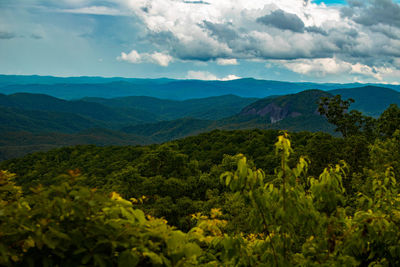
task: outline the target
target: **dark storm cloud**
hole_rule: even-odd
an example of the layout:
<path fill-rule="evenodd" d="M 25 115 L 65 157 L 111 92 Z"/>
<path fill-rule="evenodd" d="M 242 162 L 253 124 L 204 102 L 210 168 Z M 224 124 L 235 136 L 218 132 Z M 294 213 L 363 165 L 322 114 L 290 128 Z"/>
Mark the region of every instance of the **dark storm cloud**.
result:
<path fill-rule="evenodd" d="M 304 29 L 308 32 L 320 34 L 326 36 L 328 35 L 327 30 L 326 32 L 323 28 L 315 26 L 309 26 L 311 27 L 307 27 Z"/>
<path fill-rule="evenodd" d="M 395 27 L 387 25 L 379 24 L 378 25 L 374 25 L 370 27 L 371 31 L 380 33 L 391 39 L 393 39 L 400 40 L 400 28 Z"/>
<path fill-rule="evenodd" d="M 265 25 L 272 26 L 279 29 L 285 30 L 289 30 L 295 32 L 304 32 L 304 28 L 305 26 L 303 22 L 297 15 L 290 13 L 288 13 L 284 11 L 279 9 L 272 12 L 268 15 L 267 15 L 257 18 L 257 22 Z"/>
<path fill-rule="evenodd" d="M 203 27 L 209 31 L 211 35 L 216 37 L 219 40 L 226 42 L 228 42 L 235 39 L 239 37 L 237 33 L 232 27 L 231 25 L 227 24 L 219 24 L 206 21 L 203 22 Z"/>
<path fill-rule="evenodd" d="M 205 42 L 199 42 L 195 45 L 190 47 L 178 43 L 172 48 L 171 53 L 173 56 L 182 60 L 192 60 L 206 62 L 215 60 L 219 58 L 227 58 L 231 55 L 221 52 L 216 48 L 208 46 Z"/>
<path fill-rule="evenodd" d="M 372 0 L 363 2 L 359 1 L 349 1 L 349 7 L 344 7 L 341 12 L 343 17 L 347 17 L 351 19 L 357 23 L 361 25 L 367 26 L 371 26 L 379 24 L 382 24 L 391 26 L 400 27 L 400 4 L 396 3 L 391 0 Z"/>

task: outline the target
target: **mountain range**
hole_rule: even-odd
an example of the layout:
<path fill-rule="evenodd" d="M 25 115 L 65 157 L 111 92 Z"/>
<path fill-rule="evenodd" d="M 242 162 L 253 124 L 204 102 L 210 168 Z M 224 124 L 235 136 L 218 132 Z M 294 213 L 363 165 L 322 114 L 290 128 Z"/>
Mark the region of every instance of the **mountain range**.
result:
<path fill-rule="evenodd" d="M 292 131 L 322 131 L 334 133 L 334 126 L 328 123 L 317 111 L 319 98 L 340 94 L 344 99 L 353 98 L 356 102 L 351 106 L 367 115 L 378 117 L 391 103 L 400 105 L 400 93 L 393 89 L 383 87 L 369 86 L 328 90 L 301 90 L 301 87 L 285 89 L 296 93 L 270 95 L 263 98 L 237 96 L 232 94 L 182 100 L 157 98 L 150 96 L 121 96 L 112 98 L 88 96 L 87 92 L 101 86 L 104 78 L 65 78 L 68 86 L 82 86 L 81 79 L 92 82 L 82 90 L 85 96 L 79 99 L 63 99 L 41 93 L 20 92 L 8 94 L 1 89 L 0 100 L 0 160 L 21 156 L 27 153 L 61 146 L 83 144 L 108 145 L 139 145 L 163 142 L 216 129 L 248 129 L 252 128 L 269 129 L 286 129 Z M 151 80 L 133 79 L 136 83 L 165 85 L 177 82 L 169 79 Z M 252 84 L 263 83 L 267 81 L 247 80 L 243 79 L 235 82 L 250 91 L 253 89 Z M 207 84 L 200 81 L 194 81 L 199 87 L 190 87 L 192 95 L 201 94 L 207 91 L 207 88 L 201 89 L 201 84 Z M 25 76 L 19 77 L 19 83 L 6 85 L 7 88 L 23 86 L 32 81 Z M 45 84 L 44 81 L 54 82 L 61 78 L 37 76 L 38 80 L 50 88 L 54 84 Z M 123 80 L 114 79 L 116 83 L 131 83 L 131 79 Z M 0 86 L 4 86 L 6 78 L 0 75 Z M 184 87 L 178 87 L 175 92 L 179 92 Z"/>
<path fill-rule="evenodd" d="M 86 97 L 112 98 L 128 96 L 149 96 L 163 99 L 184 100 L 196 98 L 202 98 L 232 94 L 237 96 L 262 98 L 273 95 L 282 95 L 295 93 L 310 89 L 328 90 L 369 86 L 366 84 L 354 83 L 346 84 L 330 83 L 326 84 L 318 83 L 302 83 L 262 80 L 248 78 L 226 81 L 177 80 L 164 78 L 158 79 L 144 79 L 88 77 L 72 77 L 64 78 L 48 76 L 16 76 L 0 75 L 0 93 L 7 94 L 11 94 L 19 92 L 24 92 L 44 94 L 64 99 L 80 99 Z M 378 86 L 393 89 L 400 92 L 400 85 L 376 84 Z"/>

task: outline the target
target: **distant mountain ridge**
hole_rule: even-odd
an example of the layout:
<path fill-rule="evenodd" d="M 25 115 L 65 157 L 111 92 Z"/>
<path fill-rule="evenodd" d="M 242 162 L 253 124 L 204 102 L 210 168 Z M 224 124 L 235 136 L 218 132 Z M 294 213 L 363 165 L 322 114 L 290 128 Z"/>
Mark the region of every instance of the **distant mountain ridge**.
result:
<path fill-rule="evenodd" d="M 262 98 L 273 95 L 281 95 L 297 93 L 309 89 L 329 90 L 347 88 L 362 87 L 366 84 L 353 83 L 349 84 L 325 83 L 309 83 L 260 80 L 248 78 L 226 81 L 179 80 L 169 79 L 164 78 L 158 79 L 113 78 L 93 77 L 69 77 L 65 78 L 46 76 L 14 76 L 0 75 L 0 93 L 9 94 L 20 92 L 38 93 L 45 94 L 64 99 L 80 99 L 86 97 L 112 98 L 128 96 L 149 96 L 163 99 L 180 100 L 218 96 L 233 94 L 242 97 L 251 97 Z M 378 85 L 389 88 L 400 91 L 400 86 L 396 85 Z"/>
<path fill-rule="evenodd" d="M 67 77 L 46 76 L 34 75 L 4 75 L 0 74 L 0 85 L 19 84 L 23 85 L 24 84 L 95 84 L 108 83 L 118 81 L 122 81 L 133 82 L 138 84 L 155 83 L 166 83 L 174 80 L 175 79 L 163 78 L 154 79 L 140 78 L 135 78 L 113 77 L 89 76 Z"/>
<path fill-rule="evenodd" d="M 351 105 L 351 109 L 358 110 L 369 116 L 377 117 L 391 104 L 396 104 L 400 107 L 400 94 L 398 91 L 388 88 L 373 86 L 365 86 L 365 87 L 346 89 L 339 89 L 327 91 L 333 95 L 341 95 L 343 99 L 353 98 L 356 101 Z"/>

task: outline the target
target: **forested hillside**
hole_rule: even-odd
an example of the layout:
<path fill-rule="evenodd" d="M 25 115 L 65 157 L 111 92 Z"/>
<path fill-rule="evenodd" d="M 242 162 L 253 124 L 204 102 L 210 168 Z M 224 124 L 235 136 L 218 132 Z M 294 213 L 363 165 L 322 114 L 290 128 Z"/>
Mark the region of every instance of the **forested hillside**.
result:
<path fill-rule="evenodd" d="M 220 96 L 186 100 L 182 101 L 161 99 L 152 97 L 140 96 L 133 96 L 109 99 L 101 98 L 83 98 L 83 101 L 99 103 L 111 107 L 135 108 L 147 112 L 159 115 L 163 120 L 173 120 L 186 117 L 208 120 L 217 120 L 236 114 L 244 107 L 258 100 L 257 98 L 249 98 L 239 97 L 235 95 L 224 95 Z"/>
<path fill-rule="evenodd" d="M 103 266 L 189 266 L 193 265 L 218 266 L 315 266 L 397 266 L 400 262 L 400 194 L 397 180 L 400 174 L 400 109 L 393 104 L 377 119 L 365 116 L 354 111 L 342 113 L 351 103 L 337 97 L 323 99 L 319 109 L 344 137 L 334 137 L 325 133 L 298 132 L 289 134 L 275 130 L 214 131 L 158 145 L 117 147 L 77 146 L 36 153 L 1 163 L 0 188 L 2 199 L 0 203 L 0 265 L 52 265 L 67 266 L 84 264 Z"/>
<path fill-rule="evenodd" d="M 183 101 L 176 101 L 146 97 L 131 97 L 110 99 L 90 98 L 69 101 L 42 94 L 18 93 L 9 95 L 0 94 L 0 161 L 6 159 L 22 156 L 28 153 L 68 145 L 86 144 L 107 145 L 128 145 L 158 143 L 194 134 L 208 130 L 207 124 L 212 122 L 203 119 L 213 120 L 236 114 L 244 107 L 256 100 L 252 98 L 244 98 L 231 95 Z M 186 122 L 203 122 L 193 127 Z M 167 120 L 180 117 L 176 122 Z M 174 125 L 179 123 L 181 127 Z"/>
<path fill-rule="evenodd" d="M 360 107 L 363 113 L 377 118 L 389 105 L 398 103 L 399 93 L 390 89 L 379 87 L 366 87 L 362 88 L 351 88 L 328 92 L 317 90 L 306 90 L 299 93 L 280 96 L 271 96 L 263 99 L 247 98 L 230 95 L 180 101 L 137 96 L 108 99 L 87 97 L 80 100 L 65 100 L 41 94 L 18 93 L 10 95 L 0 95 L 0 148 L 0 160 L 22 156 L 33 151 L 43 151 L 56 147 L 81 144 L 112 145 L 142 145 L 165 142 L 217 129 L 231 130 L 238 129 L 285 129 L 293 132 L 298 131 L 324 132 L 338 135 L 324 116 L 319 116 L 318 105 L 320 97 L 333 97 L 332 93 L 341 93 L 344 99 L 355 98 L 356 102 L 349 108 Z M 362 89 L 367 90 L 368 96 L 359 97 Z M 236 81 L 240 84 L 246 81 Z M 168 81 L 161 80 L 160 84 Z"/>

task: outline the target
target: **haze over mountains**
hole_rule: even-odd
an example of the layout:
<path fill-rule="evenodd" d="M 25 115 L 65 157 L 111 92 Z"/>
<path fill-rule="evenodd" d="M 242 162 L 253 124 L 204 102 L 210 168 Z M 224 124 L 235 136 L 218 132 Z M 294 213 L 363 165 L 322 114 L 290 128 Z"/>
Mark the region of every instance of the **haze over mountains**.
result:
<path fill-rule="evenodd" d="M 45 94 L 64 99 L 78 99 L 86 97 L 112 98 L 127 96 L 148 96 L 165 99 L 182 100 L 196 98 L 201 98 L 231 94 L 243 97 L 254 97 L 261 98 L 273 95 L 281 95 L 295 93 L 305 90 L 310 89 L 331 90 L 336 89 L 362 87 L 370 84 L 355 83 L 346 84 L 328 83 L 324 84 L 314 83 L 301 83 L 261 80 L 249 78 L 226 81 L 177 80 L 163 78 L 159 79 L 108 78 L 98 77 L 74 77 L 64 78 L 48 76 L 24 76 L 0 75 L 0 93 L 9 94 L 24 92 Z M 374 86 L 380 86 L 400 91 L 400 85 L 378 84 Z"/>
<path fill-rule="evenodd" d="M 340 94 L 344 98 L 352 98 L 356 101 L 351 107 L 371 116 L 378 116 L 392 103 L 400 105 L 400 86 L 362 86 L 358 84 L 328 84 L 294 83 L 245 79 L 224 82 L 220 81 L 179 80 L 161 79 L 157 80 L 90 77 L 65 78 L 32 76 L 10 76 L 0 75 L 0 160 L 18 156 L 31 152 L 60 146 L 80 144 L 113 145 L 129 145 L 146 144 L 163 142 L 216 129 L 245 129 L 249 128 L 323 131 L 333 133 L 334 127 L 318 114 L 317 110 L 319 97 Z"/>

